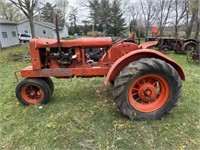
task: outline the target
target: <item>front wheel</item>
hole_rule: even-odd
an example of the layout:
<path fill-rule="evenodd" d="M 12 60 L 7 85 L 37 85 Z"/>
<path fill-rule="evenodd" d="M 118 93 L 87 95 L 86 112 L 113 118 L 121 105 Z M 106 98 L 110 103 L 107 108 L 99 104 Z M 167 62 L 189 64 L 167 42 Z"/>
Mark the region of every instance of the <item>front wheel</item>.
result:
<path fill-rule="evenodd" d="M 51 90 L 51 97 L 53 95 L 54 91 L 54 84 L 51 78 L 49 77 L 46 77 L 42 78 L 49 86 Z"/>
<path fill-rule="evenodd" d="M 181 89 L 182 85 L 181 80 L 176 70 L 169 64 L 161 60 L 157 59 L 141 59 L 141 60 L 133 62 L 123 69 L 118 76 L 115 81 L 114 88 L 114 98 L 117 105 L 123 113 L 127 116 L 132 120 L 134 119 L 145 120 L 159 119 L 166 114 L 170 113 L 175 106 L 176 106 L 181 95 Z"/>
<path fill-rule="evenodd" d="M 166 53 L 170 52 L 171 48 L 167 45 L 163 45 L 165 46 L 162 46 L 160 50 L 162 53 Z"/>
<path fill-rule="evenodd" d="M 47 103 L 50 99 L 51 95 L 51 89 L 49 85 L 44 80 L 37 78 L 27 78 L 25 79 L 24 79 L 17 85 L 16 90 L 16 96 L 17 98 L 22 104 L 27 105 L 40 103 L 43 104 Z"/>

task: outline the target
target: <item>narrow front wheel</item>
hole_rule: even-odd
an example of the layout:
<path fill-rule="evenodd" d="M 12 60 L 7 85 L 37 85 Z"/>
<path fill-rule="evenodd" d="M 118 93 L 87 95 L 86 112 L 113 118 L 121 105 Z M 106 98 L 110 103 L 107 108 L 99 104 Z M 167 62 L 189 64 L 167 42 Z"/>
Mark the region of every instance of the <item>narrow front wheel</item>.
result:
<path fill-rule="evenodd" d="M 16 96 L 17 98 L 22 104 L 27 105 L 40 103 L 43 104 L 47 103 L 50 99 L 51 95 L 51 89 L 49 85 L 43 80 L 38 78 L 25 78 L 27 79 L 23 79 L 21 82 L 20 81 L 16 88 Z"/>

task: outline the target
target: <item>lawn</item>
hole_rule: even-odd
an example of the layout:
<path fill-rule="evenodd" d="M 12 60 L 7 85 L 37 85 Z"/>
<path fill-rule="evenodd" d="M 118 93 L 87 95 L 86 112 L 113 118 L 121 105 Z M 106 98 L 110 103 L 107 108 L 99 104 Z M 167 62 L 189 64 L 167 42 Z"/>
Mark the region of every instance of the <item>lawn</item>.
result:
<path fill-rule="evenodd" d="M 18 62 L 9 61 L 8 55 L 15 53 L 23 53 L 27 50 L 25 46 L 20 46 L 4 50 L 0 55 L 0 103 L 0 149 L 137 149 L 135 150 L 153 149 L 165 150 L 172 149 L 189 149 L 193 150 L 200 149 L 200 92 L 199 88 L 200 84 L 200 66 L 188 63 L 185 55 L 181 55 L 169 54 L 168 56 L 174 59 L 184 70 L 187 79 L 183 83 L 183 93 L 180 105 L 174 109 L 173 113 L 159 120 L 153 121 L 131 121 L 120 113 L 113 101 L 112 92 L 112 86 L 104 86 L 104 78 L 92 78 L 88 79 L 74 78 L 72 80 L 62 79 L 53 79 L 55 86 L 55 91 L 50 103 L 39 108 L 39 105 L 26 107 L 20 104 L 15 97 L 15 89 L 16 85 L 13 71 L 23 68 L 30 63 L 26 61 Z"/>

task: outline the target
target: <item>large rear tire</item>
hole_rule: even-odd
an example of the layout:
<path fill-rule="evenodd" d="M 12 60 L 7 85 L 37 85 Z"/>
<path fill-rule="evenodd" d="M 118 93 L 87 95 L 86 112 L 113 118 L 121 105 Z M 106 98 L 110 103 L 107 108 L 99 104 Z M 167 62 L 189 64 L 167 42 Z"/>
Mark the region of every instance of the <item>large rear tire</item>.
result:
<path fill-rule="evenodd" d="M 196 47 L 196 43 L 194 42 L 189 41 L 189 42 L 184 43 L 184 53 L 186 54 L 192 51 L 195 51 Z"/>
<path fill-rule="evenodd" d="M 19 83 L 16 88 L 16 96 L 17 98 L 22 104 L 27 105 L 41 103 L 41 104 L 45 104 L 50 100 L 51 94 L 51 89 L 49 85 L 42 79 L 36 78 L 28 78 L 24 79 L 20 82 Z"/>
<path fill-rule="evenodd" d="M 175 106 L 176 106 L 181 95 L 181 91 L 182 83 L 180 78 L 176 70 L 169 64 L 161 60 L 152 58 L 153 59 L 145 58 L 131 63 L 121 71 L 115 81 L 114 88 L 114 93 L 113 91 L 115 101 L 120 110 L 127 116 L 132 120 L 134 119 L 145 120 L 159 119 L 166 114 L 170 113 Z"/>

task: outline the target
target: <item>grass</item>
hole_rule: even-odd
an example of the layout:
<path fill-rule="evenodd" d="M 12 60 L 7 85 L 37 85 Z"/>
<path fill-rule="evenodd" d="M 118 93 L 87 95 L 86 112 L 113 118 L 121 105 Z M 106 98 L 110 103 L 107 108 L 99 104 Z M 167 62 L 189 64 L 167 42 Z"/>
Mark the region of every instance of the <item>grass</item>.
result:
<path fill-rule="evenodd" d="M 170 57 L 177 61 L 183 69 L 186 75 L 186 80 L 183 84 L 183 94 L 180 105 L 174 109 L 173 113 L 159 120 L 153 121 L 131 121 L 120 113 L 113 101 L 112 92 L 112 88 L 103 84 L 104 78 L 92 78 L 88 79 L 74 78 L 72 80 L 62 79 L 53 79 L 55 86 L 55 91 L 50 102 L 39 109 L 39 105 L 26 107 L 20 104 L 15 97 L 15 89 L 16 85 L 13 71 L 20 69 L 28 65 L 30 62 L 15 62 L 7 61 L 9 54 L 14 51 L 24 51 L 22 46 L 4 50 L 1 54 L 0 58 L 1 62 L 0 67 L 0 115 L 0 149 L 136 149 L 140 150 L 149 149 L 167 149 L 189 149 L 193 150 L 200 149 L 200 99 L 199 101 L 200 94 L 199 90 L 200 80 L 200 66 L 187 63 L 185 55 L 181 55 L 169 54 Z"/>

